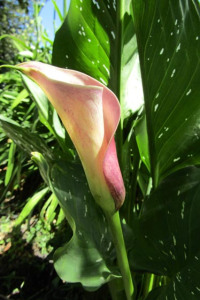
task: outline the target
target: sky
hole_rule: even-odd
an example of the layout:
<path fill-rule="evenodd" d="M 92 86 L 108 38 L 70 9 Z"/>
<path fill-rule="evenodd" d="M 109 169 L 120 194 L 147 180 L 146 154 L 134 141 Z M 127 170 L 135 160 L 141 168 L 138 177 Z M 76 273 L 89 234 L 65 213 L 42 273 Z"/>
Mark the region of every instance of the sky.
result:
<path fill-rule="evenodd" d="M 40 13 L 40 15 L 42 19 L 42 23 L 44 27 L 47 30 L 48 36 L 52 41 L 54 38 L 54 27 L 53 23 L 54 15 L 54 8 L 53 4 L 51 0 L 47 0 L 45 4 Z M 63 0 L 57 0 L 56 2 L 62 14 L 63 14 Z M 60 20 L 56 12 L 55 26 L 57 30 L 61 24 Z"/>

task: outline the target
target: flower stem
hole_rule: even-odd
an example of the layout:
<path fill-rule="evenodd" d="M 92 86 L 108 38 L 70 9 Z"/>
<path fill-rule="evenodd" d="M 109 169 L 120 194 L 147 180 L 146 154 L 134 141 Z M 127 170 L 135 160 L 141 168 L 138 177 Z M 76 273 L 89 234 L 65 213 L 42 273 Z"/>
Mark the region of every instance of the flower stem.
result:
<path fill-rule="evenodd" d="M 123 299 L 121 297 L 121 295 L 118 290 L 118 285 L 117 287 L 118 281 L 115 279 L 113 280 L 109 282 L 108 281 L 108 285 L 110 292 L 110 293 L 112 300 L 119 300 Z"/>
<path fill-rule="evenodd" d="M 120 219 L 119 214 L 119 212 L 117 212 L 112 215 L 106 215 L 107 217 L 108 223 L 111 230 L 113 240 L 116 250 L 118 264 L 120 269 L 124 285 L 125 292 L 126 294 L 127 300 L 133 300 L 134 288 L 131 274 L 128 259 L 124 241 Z"/>

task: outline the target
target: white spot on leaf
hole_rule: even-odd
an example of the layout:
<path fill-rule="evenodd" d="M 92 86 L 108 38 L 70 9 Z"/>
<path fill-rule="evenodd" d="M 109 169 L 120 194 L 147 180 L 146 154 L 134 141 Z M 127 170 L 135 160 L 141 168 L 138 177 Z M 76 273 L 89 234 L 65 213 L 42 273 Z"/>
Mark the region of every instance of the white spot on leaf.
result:
<path fill-rule="evenodd" d="M 180 157 L 176 157 L 178 158 L 175 158 L 174 157 L 173 162 L 176 162 L 180 160 Z"/>
<path fill-rule="evenodd" d="M 181 47 L 181 43 L 179 43 L 176 49 L 176 53 L 177 52 L 179 51 Z"/>
<path fill-rule="evenodd" d="M 193 90 L 189 89 L 186 94 L 187 97 L 191 92 Z"/>
<path fill-rule="evenodd" d="M 117 1 L 113 0 L 113 8 L 116 12 L 116 2 Z"/>
<path fill-rule="evenodd" d="M 182 205 L 181 214 L 181 218 L 184 219 L 185 203 L 183 200 Z M 184 247 L 185 249 L 185 245 L 184 243 Z"/>
<path fill-rule="evenodd" d="M 110 76 L 110 72 L 108 68 L 103 64 L 103 66 L 106 71 L 108 75 L 109 76 Z"/>
<path fill-rule="evenodd" d="M 105 85 L 107 85 L 106 81 L 102 78 L 100 76 L 99 80 Z"/>
<path fill-rule="evenodd" d="M 107 248 L 107 251 L 109 251 L 111 247 L 112 243 L 110 241 Z"/>
<path fill-rule="evenodd" d="M 96 9 L 100 9 L 100 5 L 99 5 L 98 1 L 94 0 L 92 0 L 93 4 L 98 8 Z"/>
<path fill-rule="evenodd" d="M 158 108 L 159 104 L 156 104 L 154 107 L 154 112 L 156 112 Z"/>
<path fill-rule="evenodd" d="M 116 38 L 115 35 L 114 31 L 111 31 L 111 34 L 114 40 Z"/>
<path fill-rule="evenodd" d="M 176 71 L 176 69 L 173 69 L 172 73 L 171 74 L 171 78 L 175 76 L 174 75 Z"/>
<path fill-rule="evenodd" d="M 87 216 L 88 208 L 86 204 L 85 205 L 85 212 L 84 217 L 86 217 Z"/>
<path fill-rule="evenodd" d="M 160 51 L 160 55 L 162 55 L 164 53 L 164 49 L 163 47 Z"/>

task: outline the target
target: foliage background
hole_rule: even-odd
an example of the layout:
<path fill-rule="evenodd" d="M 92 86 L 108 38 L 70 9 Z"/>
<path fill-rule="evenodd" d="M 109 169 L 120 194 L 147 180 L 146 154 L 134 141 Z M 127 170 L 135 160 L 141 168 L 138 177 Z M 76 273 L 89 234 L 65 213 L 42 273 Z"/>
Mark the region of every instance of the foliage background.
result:
<path fill-rule="evenodd" d="M 182 0 L 178 1 L 127 1 L 134 6 L 134 17 L 128 5 L 119 9 L 125 16 L 122 22 L 116 14 L 116 9 L 106 0 L 99 3 L 95 1 L 74 1 L 65 20 L 66 9 L 62 14 L 54 1 L 55 9 L 63 23 L 56 35 L 54 44 L 49 39 L 38 18 L 40 7 L 37 3 L 34 7 L 34 14 L 36 22 L 36 38 L 31 40 L 17 36 L 13 38 L 17 53 L 14 57 L 15 62 L 30 59 L 48 62 L 52 60 L 55 65 L 72 68 L 88 73 L 113 89 L 121 101 L 122 115 L 120 126 L 116 138 L 119 156 L 127 191 L 127 200 L 121 211 L 131 266 L 135 270 L 134 279 L 138 287 L 138 299 L 187 299 L 191 296 L 198 300 L 200 287 L 198 262 L 200 250 L 196 239 L 200 226 L 198 215 L 199 207 L 199 77 L 200 70 L 199 55 L 199 2 Z M 15 248 L 14 234 L 6 236 L 13 222 L 18 225 L 18 234 L 24 236 L 25 246 L 32 244 L 32 248 L 41 257 L 51 261 L 52 248 L 56 248 L 56 236 L 59 236 L 59 245 L 64 235 L 69 240 L 73 233 L 73 246 L 71 250 L 74 255 L 79 245 L 83 255 L 88 250 L 81 235 L 92 238 L 92 231 L 86 231 L 88 224 L 80 218 L 88 211 L 80 200 L 81 196 L 63 168 L 67 166 L 76 178 L 83 172 L 72 164 L 80 164 L 72 144 L 62 129 L 59 120 L 44 96 L 29 80 L 23 78 L 26 87 L 34 92 L 32 96 L 35 102 L 31 101 L 29 94 L 21 83 L 19 75 L 11 72 L 1 75 L 1 104 L 4 115 L 0 120 L 2 127 L 12 139 L 8 139 L 2 130 L 1 135 L 1 181 L 2 195 L 1 200 L 3 232 L 2 250 L 4 263 L 10 260 L 11 270 L 16 256 L 7 257 Z M 29 297 L 26 299 L 44 299 L 48 294 L 46 288 L 38 288 L 30 295 L 26 295 L 29 285 L 25 275 L 12 285 L 18 275 L 11 276 L 2 274 L 3 284 L 3 294 L 12 297 Z M 73 297 L 101 297 L 101 290 L 95 294 L 86 294 L 79 286 L 63 285 L 52 270 L 48 286 L 51 292 L 56 290 L 55 300 L 63 290 Z M 79 229 L 71 231 L 64 220 L 64 216 L 58 205 L 57 201 L 46 185 L 50 181 L 59 199 L 72 195 L 78 204 L 80 216 L 72 200 L 67 208 Z M 116 276 L 116 270 L 112 270 L 115 255 L 111 248 L 110 256 L 106 257 L 101 239 L 95 240 L 94 254 L 97 247 L 105 262 L 110 258 L 109 274 Z M 144 97 L 145 108 L 138 113 L 138 107 L 129 106 L 128 95 L 141 105 Z M 57 252 L 57 269 L 63 269 L 58 259 L 65 255 L 68 243 Z M 40 165 L 45 182 L 41 180 L 38 170 L 33 161 Z M 97 226 L 102 214 L 95 210 Z M 31 160 L 26 159 L 33 149 L 41 154 L 34 153 Z M 80 279 L 87 285 L 90 273 Z M 133 87 L 139 93 L 128 94 Z M 105 230 L 104 225 L 99 228 L 98 234 Z M 144 96 L 141 90 L 141 76 L 142 77 Z M 138 54 L 140 58 L 141 74 L 138 67 L 139 63 Z M 53 164 L 59 158 L 62 164 Z M 81 178 L 79 183 L 81 188 L 84 184 Z M 48 166 L 52 172 L 49 179 Z M 91 202 L 90 212 L 95 208 Z M 63 278 L 69 275 L 66 270 Z M 107 18 L 102 17 L 106 11 Z M 64 183 L 66 178 L 69 186 Z M 90 213 L 88 220 L 94 214 Z M 130 74 L 131 81 L 127 80 Z M 22 128 L 17 124 L 23 124 Z"/>

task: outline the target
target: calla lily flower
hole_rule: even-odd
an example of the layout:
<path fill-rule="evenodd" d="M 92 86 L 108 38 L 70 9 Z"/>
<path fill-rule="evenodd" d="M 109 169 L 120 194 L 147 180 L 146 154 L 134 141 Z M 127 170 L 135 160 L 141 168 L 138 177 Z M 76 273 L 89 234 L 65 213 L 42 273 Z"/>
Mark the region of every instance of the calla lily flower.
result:
<path fill-rule="evenodd" d="M 19 70 L 37 83 L 42 89 L 56 110 L 73 142 L 81 160 L 88 182 L 90 189 L 95 200 L 102 208 L 105 212 L 113 213 L 120 208 L 123 203 L 125 196 L 125 189 L 121 173 L 118 162 L 114 137 L 120 118 L 120 108 L 118 100 L 112 91 L 96 80 L 87 75 L 77 71 L 55 67 L 50 65 L 38 62 L 25 62 L 17 66 Z"/>

